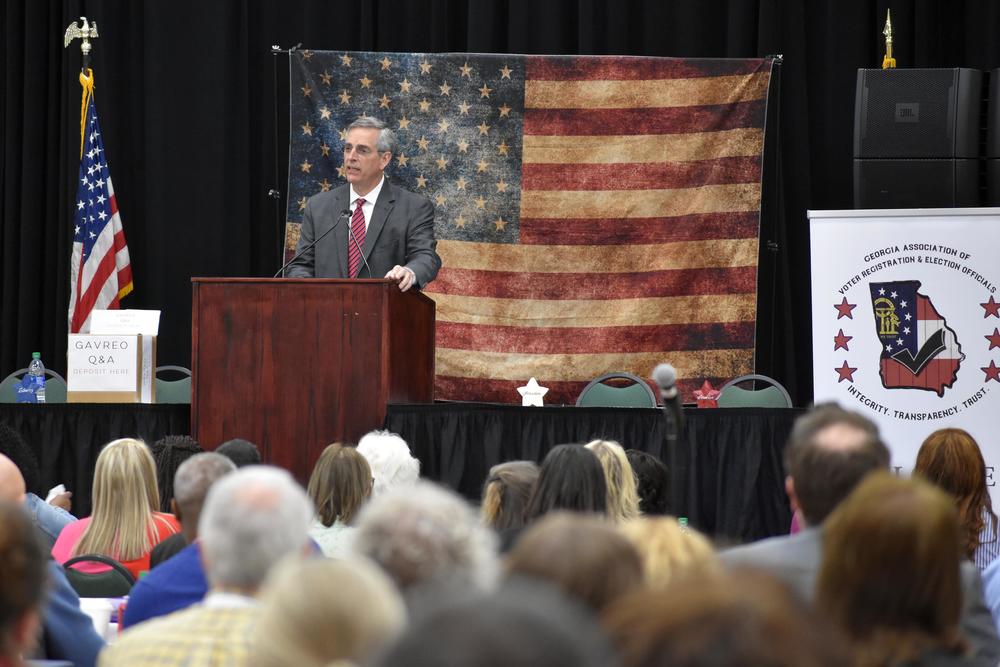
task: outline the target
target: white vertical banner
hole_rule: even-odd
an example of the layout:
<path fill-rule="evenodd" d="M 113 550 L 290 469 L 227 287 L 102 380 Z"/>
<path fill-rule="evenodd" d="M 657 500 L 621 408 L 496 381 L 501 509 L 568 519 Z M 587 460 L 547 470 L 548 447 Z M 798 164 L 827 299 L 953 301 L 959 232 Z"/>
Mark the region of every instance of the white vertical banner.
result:
<path fill-rule="evenodd" d="M 912 470 L 921 442 L 934 430 L 945 427 L 963 427 L 978 441 L 986 461 L 988 480 L 997 507 L 994 467 L 1000 463 L 1000 431 L 996 427 L 1000 409 L 1000 299 L 995 290 L 1000 283 L 1000 208 L 892 210 L 810 211 L 814 396 L 816 402 L 835 401 L 844 407 L 861 412 L 877 423 L 892 452 L 893 464 L 905 472 Z"/>

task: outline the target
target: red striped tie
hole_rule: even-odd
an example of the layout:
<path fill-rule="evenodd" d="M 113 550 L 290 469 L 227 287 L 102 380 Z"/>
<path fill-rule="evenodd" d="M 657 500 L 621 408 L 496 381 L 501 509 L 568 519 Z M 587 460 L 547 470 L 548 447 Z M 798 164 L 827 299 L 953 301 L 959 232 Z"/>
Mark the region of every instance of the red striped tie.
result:
<path fill-rule="evenodd" d="M 348 238 L 349 272 L 349 277 L 357 277 L 358 272 L 361 264 L 361 250 L 364 245 L 366 233 L 366 227 L 362 207 L 366 199 L 360 198 L 356 202 L 356 207 L 351 219 L 351 226 L 352 238 Z"/>

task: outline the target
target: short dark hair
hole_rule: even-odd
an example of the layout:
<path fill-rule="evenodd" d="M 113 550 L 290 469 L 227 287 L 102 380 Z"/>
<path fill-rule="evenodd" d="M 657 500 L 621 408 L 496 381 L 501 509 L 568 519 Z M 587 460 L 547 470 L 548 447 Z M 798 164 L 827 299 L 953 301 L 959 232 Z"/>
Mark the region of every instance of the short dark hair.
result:
<path fill-rule="evenodd" d="M 487 595 L 471 595 L 449 589 L 436 589 L 434 598 L 416 611 L 412 621 L 399 639 L 371 663 L 376 667 L 398 667 L 402 665 L 434 665 L 438 667 L 507 667 L 513 665 L 544 665 L 548 667 L 606 667 L 617 664 L 610 647 L 593 615 L 549 586 L 509 580 L 497 592 Z"/>
<path fill-rule="evenodd" d="M 0 423 L 0 453 L 8 457 L 20 471 L 25 482 L 26 490 L 37 495 L 44 495 L 44 489 L 41 483 L 39 466 L 37 458 L 33 451 L 19 431 L 5 423 Z"/>
<path fill-rule="evenodd" d="M 793 479 L 796 498 L 805 520 L 811 525 L 819 525 L 841 501 L 845 499 L 863 478 L 872 471 L 886 469 L 891 458 L 888 449 L 880 437 L 877 426 L 861 414 L 845 410 L 832 402 L 815 407 L 796 421 L 785 451 L 785 463 L 787 474 Z M 848 441 L 835 443 L 827 441 L 828 429 L 841 425 L 855 432 Z"/>
<path fill-rule="evenodd" d="M 668 467 L 658 458 L 646 452 L 629 448 L 626 454 L 636 476 L 641 512 L 645 515 L 667 515 L 671 513 L 670 493 L 670 479 Z"/>
<path fill-rule="evenodd" d="M 220 454 L 227 457 L 233 461 L 237 468 L 260 464 L 262 460 L 260 452 L 257 446 L 253 443 L 247 440 L 239 438 L 235 438 L 222 443 L 215 451 Z"/>
<path fill-rule="evenodd" d="M 10 502 L 0 501 L 0 656 L 13 657 L 26 647 L 16 645 L 11 633 L 21 618 L 40 607 L 44 596 L 46 577 L 46 556 L 31 520 L 20 507 Z"/>
<path fill-rule="evenodd" d="M 602 466 L 593 452 L 578 444 L 562 444 L 555 447 L 547 454 L 540 468 L 539 477 L 527 506 L 525 517 L 528 522 L 550 511 L 558 509 L 581 512 L 607 514 L 606 483 Z"/>
<path fill-rule="evenodd" d="M 159 510 L 163 512 L 170 512 L 174 493 L 173 489 L 175 476 L 178 468 L 185 460 L 203 451 L 199 443 L 192 437 L 188 435 L 169 435 L 161 438 L 152 444 L 150 448 L 155 462 L 160 505 Z"/>

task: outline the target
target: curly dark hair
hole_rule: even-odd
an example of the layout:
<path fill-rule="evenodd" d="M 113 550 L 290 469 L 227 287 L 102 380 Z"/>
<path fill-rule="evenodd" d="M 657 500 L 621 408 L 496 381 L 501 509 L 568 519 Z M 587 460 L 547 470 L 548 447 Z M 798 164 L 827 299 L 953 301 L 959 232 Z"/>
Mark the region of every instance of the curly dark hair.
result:
<path fill-rule="evenodd" d="M 158 487 L 160 498 L 160 512 L 170 512 L 170 503 L 173 497 L 174 478 L 178 467 L 188 458 L 203 451 L 199 443 L 189 435 L 168 435 L 158 440 L 150 447 L 156 466 Z"/>
<path fill-rule="evenodd" d="M 658 458 L 646 452 L 629 448 L 626 454 L 636 476 L 641 512 L 646 515 L 667 515 L 671 513 L 670 500 L 670 479 L 668 467 Z"/>

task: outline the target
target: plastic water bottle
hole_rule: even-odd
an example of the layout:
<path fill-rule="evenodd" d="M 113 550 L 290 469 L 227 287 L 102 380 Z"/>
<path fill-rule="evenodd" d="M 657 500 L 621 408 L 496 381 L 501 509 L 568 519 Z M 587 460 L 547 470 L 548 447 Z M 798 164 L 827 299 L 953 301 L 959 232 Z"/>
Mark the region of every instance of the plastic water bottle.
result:
<path fill-rule="evenodd" d="M 37 403 L 45 403 L 45 368 L 41 360 L 39 352 L 33 352 L 31 361 L 28 367 L 28 374 L 34 387 L 34 391 Z"/>
<path fill-rule="evenodd" d="M 678 523 L 680 527 L 681 532 L 685 533 L 689 532 L 688 521 L 688 517 L 678 517 Z"/>

